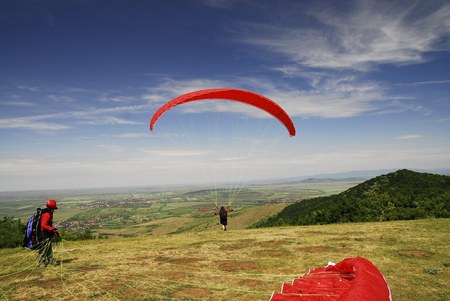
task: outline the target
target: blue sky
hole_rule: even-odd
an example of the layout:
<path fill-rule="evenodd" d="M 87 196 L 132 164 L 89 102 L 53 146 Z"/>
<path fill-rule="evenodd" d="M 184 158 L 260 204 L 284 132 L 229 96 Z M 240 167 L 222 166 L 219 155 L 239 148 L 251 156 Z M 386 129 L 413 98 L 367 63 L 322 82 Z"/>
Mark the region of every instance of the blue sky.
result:
<path fill-rule="evenodd" d="M 446 1 L 270 1 L 235 0 L 107 1 L 94 0 L 32 1 L 0 1 L 0 191 L 21 190 L 126 186 L 239 181 L 374 169 L 425 169 L 450 168 L 450 4 Z M 284 128 L 269 116 L 248 106 L 216 101 L 180 106 L 162 116 L 151 133 L 147 127 L 151 116 L 161 105 L 180 94 L 201 88 L 228 87 L 250 90 L 273 99 L 290 115 L 297 129 L 297 136 L 290 138 Z"/>

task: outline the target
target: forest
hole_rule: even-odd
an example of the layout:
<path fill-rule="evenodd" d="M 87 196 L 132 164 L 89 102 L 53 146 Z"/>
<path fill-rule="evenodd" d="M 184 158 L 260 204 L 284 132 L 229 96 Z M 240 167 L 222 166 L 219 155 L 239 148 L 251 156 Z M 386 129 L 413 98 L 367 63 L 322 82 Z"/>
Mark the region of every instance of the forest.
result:
<path fill-rule="evenodd" d="M 398 171 L 373 178 L 338 194 L 308 199 L 288 206 L 277 214 L 266 218 L 254 224 L 254 228 L 293 225 L 305 225 L 356 222 L 366 222 L 421 219 L 426 218 L 450 218 L 450 176 L 414 172 L 409 170 L 398 170 Z"/>

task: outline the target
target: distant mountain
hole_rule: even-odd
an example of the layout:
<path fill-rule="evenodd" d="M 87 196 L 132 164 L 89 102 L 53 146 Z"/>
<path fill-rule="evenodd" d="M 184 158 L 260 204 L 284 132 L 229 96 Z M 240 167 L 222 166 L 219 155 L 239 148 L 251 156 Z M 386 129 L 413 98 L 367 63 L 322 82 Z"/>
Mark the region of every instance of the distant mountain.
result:
<path fill-rule="evenodd" d="M 417 219 L 424 218 L 450 218 L 450 176 L 422 173 L 406 170 L 398 170 L 398 171 L 375 177 L 343 192 L 336 195 L 305 200 L 288 206 L 278 214 L 261 221 L 254 225 L 254 227 L 267 227 L 274 226 L 324 224 L 346 222 L 356 222 Z"/>
<path fill-rule="evenodd" d="M 364 178 L 356 177 L 349 177 L 347 178 L 308 178 L 301 181 L 299 182 L 304 183 L 327 183 L 346 182 L 362 182 L 368 179 Z"/>
<path fill-rule="evenodd" d="M 267 184 L 296 183 L 304 181 L 310 179 L 326 179 L 343 180 L 347 180 L 353 178 L 359 180 L 361 182 L 378 176 L 397 171 L 394 169 L 380 169 L 378 170 L 358 170 L 343 172 L 336 173 L 316 174 L 304 176 L 297 176 L 285 178 L 267 179 L 266 180 L 252 181 L 253 184 Z M 416 172 L 425 173 L 439 174 L 444 175 L 450 175 L 450 169 L 417 169 Z"/>

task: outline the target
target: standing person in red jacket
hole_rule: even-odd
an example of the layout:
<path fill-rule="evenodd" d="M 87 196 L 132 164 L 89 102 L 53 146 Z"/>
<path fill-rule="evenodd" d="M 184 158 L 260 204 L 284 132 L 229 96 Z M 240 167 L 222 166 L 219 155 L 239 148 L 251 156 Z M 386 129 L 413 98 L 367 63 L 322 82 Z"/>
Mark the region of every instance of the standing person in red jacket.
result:
<path fill-rule="evenodd" d="M 222 207 L 217 211 L 216 210 L 215 215 L 219 215 L 220 217 L 220 223 L 222 227 L 223 230 L 226 231 L 227 221 L 227 213 L 233 211 L 233 209 L 225 209 L 224 206 L 220 206 Z"/>
<path fill-rule="evenodd" d="M 51 199 L 46 202 L 46 208 L 42 210 L 41 217 L 41 225 L 40 223 L 41 236 L 39 240 L 42 242 L 39 248 L 39 262 L 41 266 L 46 266 L 49 264 L 55 265 L 56 261 L 53 259 L 52 252 L 52 242 L 53 238 L 59 236 L 57 229 L 53 227 L 53 214 L 54 210 L 58 209 L 57 204 L 55 200 Z"/>

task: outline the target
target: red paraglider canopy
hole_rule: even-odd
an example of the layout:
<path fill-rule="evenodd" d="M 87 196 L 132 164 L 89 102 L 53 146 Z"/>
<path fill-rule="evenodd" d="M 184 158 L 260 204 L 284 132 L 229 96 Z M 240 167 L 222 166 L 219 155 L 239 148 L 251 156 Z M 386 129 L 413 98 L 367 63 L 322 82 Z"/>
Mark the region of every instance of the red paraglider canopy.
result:
<path fill-rule="evenodd" d="M 208 89 L 195 91 L 181 95 L 171 100 L 158 109 L 152 117 L 150 124 L 150 130 L 153 130 L 154 125 L 161 115 L 171 108 L 181 104 L 194 101 L 216 99 L 235 101 L 254 106 L 268 113 L 278 119 L 286 128 L 291 136 L 295 136 L 296 132 L 293 122 L 287 113 L 276 103 L 270 99 L 261 95 L 249 91 L 227 88 L 216 88 L 214 89 Z"/>
<path fill-rule="evenodd" d="M 284 283 L 280 293 L 275 292 L 269 301 L 320 301 L 324 300 L 331 301 L 352 301 L 356 300 L 373 301 L 392 301 L 390 291 L 385 279 L 379 270 L 367 259 L 358 257 L 359 258 L 348 258 L 336 264 L 330 264 L 326 267 L 318 268 L 312 270 L 302 277 L 293 280 L 292 284 Z"/>

